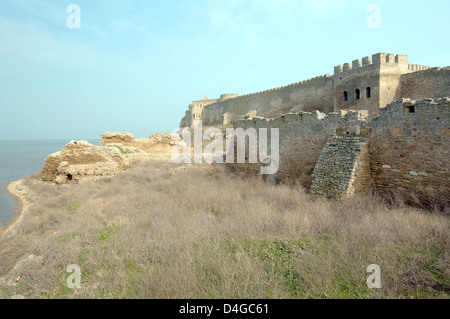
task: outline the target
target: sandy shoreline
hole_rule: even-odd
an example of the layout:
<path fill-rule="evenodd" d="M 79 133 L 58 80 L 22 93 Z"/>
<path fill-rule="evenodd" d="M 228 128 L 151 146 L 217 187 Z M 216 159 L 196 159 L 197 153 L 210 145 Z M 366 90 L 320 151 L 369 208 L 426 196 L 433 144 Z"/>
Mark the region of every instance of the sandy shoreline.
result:
<path fill-rule="evenodd" d="M 27 186 L 24 185 L 23 180 L 25 179 L 19 179 L 8 184 L 7 188 L 8 192 L 17 198 L 19 203 L 19 212 L 15 218 L 4 228 L 0 232 L 0 237 L 5 235 L 10 234 L 16 229 L 18 224 L 21 222 L 28 211 L 28 209 L 32 204 L 29 194 Z"/>

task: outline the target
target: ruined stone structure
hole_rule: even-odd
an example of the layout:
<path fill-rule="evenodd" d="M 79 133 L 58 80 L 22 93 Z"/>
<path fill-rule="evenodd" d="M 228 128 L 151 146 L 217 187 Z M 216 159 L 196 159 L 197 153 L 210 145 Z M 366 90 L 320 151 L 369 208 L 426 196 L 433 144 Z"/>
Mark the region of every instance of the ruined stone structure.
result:
<path fill-rule="evenodd" d="M 147 154 L 164 155 L 170 155 L 172 148 L 178 141 L 173 139 L 171 132 L 156 133 L 151 135 L 149 139 L 143 138 L 135 139 L 133 134 L 129 133 L 115 132 L 107 132 L 102 134 L 102 140 L 99 144 L 103 146 L 114 145 L 118 145 L 125 148 L 129 147 L 133 148 L 137 148 L 143 151 Z"/>
<path fill-rule="evenodd" d="M 186 113 L 186 116 L 182 120 L 179 127 L 191 127 L 194 120 L 198 120 L 202 119 L 202 116 L 204 108 L 209 105 L 213 105 L 217 103 L 226 101 L 233 98 L 238 97 L 238 94 L 222 94 L 220 99 L 208 99 L 206 96 L 203 100 L 194 101 L 189 105 L 189 109 Z M 227 124 L 231 123 L 231 118 L 225 117 Z M 225 112 L 222 116 L 224 117 Z"/>
<path fill-rule="evenodd" d="M 315 110 L 325 113 L 337 112 L 341 110 L 367 110 L 371 118 L 379 115 L 379 110 L 392 101 L 402 98 L 420 99 L 450 96 L 450 68 L 433 68 L 421 65 L 409 64 L 408 56 L 380 53 L 372 56 L 334 67 L 334 75 L 325 75 L 282 87 L 245 95 L 229 94 L 222 95 L 220 99 L 211 100 L 206 98 L 192 103 L 180 123 L 180 127 L 191 127 L 194 119 L 201 119 L 204 125 L 227 125 L 239 119 L 251 117 L 250 114 L 266 117 L 276 117 L 289 112 L 310 112 Z"/>
<path fill-rule="evenodd" d="M 277 118 L 258 118 L 251 120 L 237 120 L 233 127 L 246 129 L 251 128 L 280 128 L 280 162 L 276 180 L 299 180 L 311 193 L 336 198 L 348 197 L 356 193 L 367 193 L 375 191 L 388 197 L 397 192 L 426 202 L 431 200 L 448 205 L 450 198 L 450 124 L 450 98 L 424 99 L 416 101 L 408 99 L 400 99 L 381 109 L 378 117 L 370 119 L 368 111 L 342 111 L 326 114 L 316 111 L 311 113 L 305 112 L 287 114 Z M 229 164 L 233 169 L 241 173 L 255 175 L 259 174 L 260 164 Z"/>
<path fill-rule="evenodd" d="M 50 155 L 46 158 L 42 173 L 43 180 L 60 184 L 72 182 L 77 182 L 87 178 L 113 176 L 123 171 L 138 162 L 148 160 L 171 161 L 171 154 L 172 148 L 178 141 L 173 139 L 172 133 L 158 133 L 152 134 L 149 139 L 135 139 L 132 133 L 110 132 L 102 134 L 102 140 L 99 146 L 90 144 L 86 141 L 72 141 L 65 146 L 63 150 L 57 152 Z"/>
<path fill-rule="evenodd" d="M 92 145 L 86 141 L 72 141 L 65 146 L 63 150 L 57 152 L 50 155 L 46 158 L 42 172 L 42 178 L 46 181 L 55 182 L 61 184 L 73 181 L 79 181 L 83 178 L 105 176 L 112 176 L 128 168 L 126 161 L 118 148 Z"/>

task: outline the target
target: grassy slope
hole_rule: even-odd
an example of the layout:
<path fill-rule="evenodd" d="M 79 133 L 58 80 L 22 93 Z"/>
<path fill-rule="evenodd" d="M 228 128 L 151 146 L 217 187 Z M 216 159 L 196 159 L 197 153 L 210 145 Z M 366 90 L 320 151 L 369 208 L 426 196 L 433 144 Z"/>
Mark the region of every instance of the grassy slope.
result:
<path fill-rule="evenodd" d="M 34 182 L 38 176 L 29 177 L 26 182 L 38 200 L 23 223 L 17 237 L 0 239 L 0 276 L 6 276 L 21 258 L 32 254 L 43 257 L 42 264 L 20 269 L 21 278 L 15 286 L 0 285 L 0 296 L 7 297 L 18 294 L 34 298 L 364 298 L 448 298 L 449 284 L 449 249 L 448 215 L 426 212 L 401 206 L 388 207 L 377 198 L 359 198 L 338 202 L 328 201 L 307 196 L 300 187 L 274 186 L 263 182 L 258 178 L 244 180 L 230 175 L 220 167 L 179 167 L 172 164 L 146 163 L 137 166 L 114 177 L 67 186 L 58 186 Z M 66 267 L 71 264 L 79 264 L 82 274 L 82 288 L 75 290 L 68 289 Z M 382 289 L 367 289 L 367 267 L 371 264 L 381 265 Z"/>

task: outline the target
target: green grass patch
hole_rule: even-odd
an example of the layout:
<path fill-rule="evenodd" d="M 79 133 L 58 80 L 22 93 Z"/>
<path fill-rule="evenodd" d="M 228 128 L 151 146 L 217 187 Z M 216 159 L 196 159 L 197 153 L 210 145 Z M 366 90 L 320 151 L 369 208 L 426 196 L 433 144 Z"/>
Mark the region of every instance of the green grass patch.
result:
<path fill-rule="evenodd" d="M 336 297 L 342 299 L 355 299 L 353 298 L 362 299 L 369 298 L 372 294 L 373 291 L 367 287 L 367 285 L 362 284 L 362 285 L 350 280 L 344 278 L 338 275 L 334 279 L 334 283 L 337 288 Z"/>
<path fill-rule="evenodd" d="M 299 241 L 287 241 L 265 240 L 258 241 L 252 240 L 247 240 L 242 242 L 226 241 L 224 247 L 227 252 L 233 254 L 244 252 L 258 259 L 263 263 L 263 267 L 266 273 L 275 275 L 281 278 L 285 287 L 293 297 L 298 297 L 304 295 L 301 280 L 299 275 L 295 269 L 295 263 L 299 261 L 302 256 L 307 253 L 308 246 L 308 240 L 305 238 Z"/>
<path fill-rule="evenodd" d="M 69 235 L 65 235 L 57 237 L 56 240 L 57 243 L 67 243 L 71 241 L 77 237 L 79 235 L 75 234 L 71 234 Z"/>
<path fill-rule="evenodd" d="M 74 290 L 68 287 L 66 282 L 59 284 L 59 286 L 57 292 L 57 296 L 67 296 L 72 294 L 73 291 Z M 69 273 L 68 275 L 70 275 Z"/>
<path fill-rule="evenodd" d="M 128 150 L 126 150 L 121 147 L 116 145 L 116 146 L 119 150 L 121 153 L 122 154 L 128 154 Z"/>
<path fill-rule="evenodd" d="M 224 284 L 224 280 L 220 271 L 214 264 L 206 264 L 196 268 L 196 276 L 199 284 L 206 293 L 207 291 L 208 298 L 213 298 L 219 294 Z"/>
<path fill-rule="evenodd" d="M 439 267 L 446 259 L 446 254 L 445 250 L 429 248 L 425 248 L 418 246 L 413 247 L 394 246 L 382 249 L 382 254 L 386 256 L 394 256 L 398 262 L 399 266 L 407 272 L 406 280 L 403 284 L 403 289 L 402 293 L 406 296 L 412 298 L 429 298 L 439 296 L 445 296 L 448 298 L 450 290 L 450 279 L 445 273 L 445 267 Z M 411 269 L 415 269 L 413 273 Z"/>
<path fill-rule="evenodd" d="M 119 226 L 110 226 L 112 227 L 107 227 L 107 228 L 103 230 L 98 233 L 98 240 L 101 242 L 105 242 L 109 240 L 121 227 Z"/>
<path fill-rule="evenodd" d="M 82 203 L 76 203 L 68 205 L 65 209 L 69 215 L 71 215 L 75 213 L 76 213 L 76 211 L 84 204 Z"/>
<path fill-rule="evenodd" d="M 266 241 L 266 240 L 255 244 L 254 248 L 258 256 L 264 263 L 265 270 L 268 272 L 272 272 L 280 276 L 284 279 L 284 286 L 295 296 L 301 295 L 303 292 L 302 286 L 299 274 L 295 270 L 294 264 L 301 256 L 304 253 L 307 246 L 305 242 L 287 241 L 279 242 L 281 241 Z"/>
<path fill-rule="evenodd" d="M 59 277 L 55 278 L 55 281 L 51 290 L 48 290 L 40 294 L 41 298 L 48 299 L 60 299 L 69 298 L 73 295 L 74 289 L 69 288 L 67 285 L 67 280 L 71 274 L 67 272 L 63 271 L 65 272 Z"/>
<path fill-rule="evenodd" d="M 220 211 L 214 209 L 214 208 L 211 210 L 211 214 L 215 216 L 219 216 L 220 215 Z"/>

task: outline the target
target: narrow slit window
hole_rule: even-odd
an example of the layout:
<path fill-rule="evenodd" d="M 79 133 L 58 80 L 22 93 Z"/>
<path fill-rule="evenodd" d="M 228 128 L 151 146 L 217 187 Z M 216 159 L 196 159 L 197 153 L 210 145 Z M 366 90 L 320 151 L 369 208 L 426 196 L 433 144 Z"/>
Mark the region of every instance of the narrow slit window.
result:
<path fill-rule="evenodd" d="M 358 89 L 356 89 L 355 94 L 355 99 L 358 100 L 360 99 L 360 90 Z"/>
<path fill-rule="evenodd" d="M 343 95 L 344 97 L 344 101 L 348 101 L 348 92 L 346 91 L 345 90 Z"/>
<path fill-rule="evenodd" d="M 366 89 L 366 98 L 371 98 L 371 89 L 372 88 L 368 87 Z"/>

